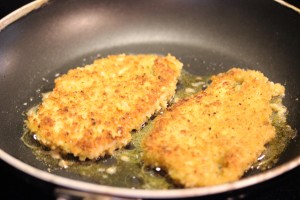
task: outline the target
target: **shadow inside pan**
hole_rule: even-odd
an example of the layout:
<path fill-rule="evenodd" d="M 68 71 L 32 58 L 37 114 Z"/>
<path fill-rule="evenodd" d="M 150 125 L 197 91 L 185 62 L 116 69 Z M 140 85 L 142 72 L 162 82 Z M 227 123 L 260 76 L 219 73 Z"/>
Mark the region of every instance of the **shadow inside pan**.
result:
<path fill-rule="evenodd" d="M 255 69 L 263 72 L 272 81 L 282 83 L 286 88 L 286 96 L 284 102 L 288 109 L 288 122 L 294 129 L 299 130 L 300 111 L 299 75 L 300 71 L 298 55 L 299 49 L 299 19 L 291 11 L 283 9 L 272 1 L 251 1 L 247 2 L 215 1 L 173 1 L 171 5 L 163 1 L 129 1 L 125 3 L 118 1 L 115 5 L 109 1 L 100 1 L 92 0 L 75 2 L 71 0 L 59 1 L 52 0 L 44 7 L 35 11 L 12 24 L 0 32 L 0 102 L 0 124 L 1 128 L 0 141 L 0 148 L 6 153 L 31 166 L 49 172 L 48 166 L 37 160 L 31 150 L 25 146 L 21 140 L 23 129 L 24 112 L 41 101 L 41 93 L 49 91 L 53 88 L 53 80 L 61 74 L 66 73 L 68 69 L 90 63 L 95 58 L 118 53 L 152 53 L 165 54 L 169 53 L 180 59 L 185 64 L 185 70 L 191 73 L 203 76 L 211 75 L 226 71 L 232 67 Z M 298 135 L 290 144 L 277 162 L 278 166 L 286 165 L 294 160 L 299 159 L 300 145 L 300 140 Z M 62 170 L 49 171 L 54 174 L 77 180 L 84 180 L 82 176 Z M 247 175 L 259 173 L 254 170 Z"/>
<path fill-rule="evenodd" d="M 65 170 L 60 160 L 53 159 L 49 150 L 42 147 L 32 140 L 30 134 L 26 134 L 25 139 L 27 146 L 31 146 L 34 153 L 38 160 L 46 166 L 49 172 L 66 177 L 104 185 L 132 188 L 147 189 L 167 189 L 181 188 L 181 186 L 176 184 L 169 178 L 164 170 L 160 169 L 156 170 L 144 166 L 141 159 L 131 159 L 140 153 L 140 149 L 136 150 L 133 143 L 139 147 L 139 142 L 134 141 L 131 146 L 119 151 L 114 157 L 109 156 L 95 161 L 80 162 L 71 155 L 63 157 L 64 163 L 70 163 L 64 166 L 68 166 Z M 182 44 L 153 43 L 151 44 L 132 44 L 97 50 L 73 59 L 45 75 L 38 80 L 35 80 L 37 86 L 33 89 L 34 93 L 27 96 L 27 100 L 24 100 L 24 112 L 29 108 L 40 103 L 42 94 L 52 90 L 54 79 L 65 73 L 70 69 L 76 66 L 83 66 L 91 63 L 96 59 L 104 57 L 108 55 L 125 53 L 128 54 L 152 53 L 165 55 L 169 53 L 175 56 L 184 63 L 184 70 L 191 76 L 195 76 L 208 77 L 217 73 L 224 72 L 233 67 L 239 67 L 247 69 L 256 69 L 262 67 L 255 64 L 247 62 L 227 52 L 220 52 L 206 48 Z M 282 143 L 279 150 L 272 145 L 268 149 L 276 149 L 275 158 L 272 157 L 274 153 L 269 151 L 261 156 L 259 162 L 255 164 L 242 178 L 251 176 L 273 168 L 276 164 L 278 151 L 282 151 L 288 141 L 295 133 L 289 129 L 285 129 L 280 133 L 282 137 L 276 139 L 277 146 Z M 135 135 L 146 135 L 150 125 L 146 125 L 144 129 L 137 133 L 133 133 L 133 138 L 138 137 Z M 125 157 L 135 161 L 125 163 L 121 160 Z M 268 68 L 262 68 L 261 71 L 268 71 Z M 203 78 L 206 83 L 209 79 Z M 28 148 L 25 153 L 28 155 Z"/>

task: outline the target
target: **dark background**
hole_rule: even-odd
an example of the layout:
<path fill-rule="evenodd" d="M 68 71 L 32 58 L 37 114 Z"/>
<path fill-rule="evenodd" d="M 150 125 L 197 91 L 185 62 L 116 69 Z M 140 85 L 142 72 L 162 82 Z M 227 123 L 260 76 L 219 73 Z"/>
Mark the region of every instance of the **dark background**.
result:
<path fill-rule="evenodd" d="M 283 199 L 292 200 L 300 200 L 300 170 L 299 167 L 291 171 L 274 179 L 247 189 L 245 190 L 238 191 L 228 194 L 223 194 L 204 198 L 209 200 L 214 199 L 216 200 L 221 199 L 227 200 L 242 199 L 273 200 L 279 200 Z M 27 199 L 30 200 L 41 199 L 48 200 L 55 199 L 54 190 L 55 186 L 45 183 L 28 176 L 20 171 L 16 170 L 0 160 L 0 178 L 1 182 L 0 193 L 0 199 L 18 199 L 23 200 Z M 0 0 L 0 18 L 2 18 L 13 11 L 30 2 L 33 0 Z M 286 0 L 298 7 L 300 7 L 300 0 Z"/>
<path fill-rule="evenodd" d="M 26 4 L 33 1 L 34 0 L 0 0 L 0 18 L 2 18 L 13 11 Z"/>
<path fill-rule="evenodd" d="M 13 11 L 24 5 L 33 1 L 34 0 L 0 0 L 0 18 L 2 18 Z M 300 5 L 300 0 L 285 0 L 285 1 L 290 3 L 298 7 L 299 9 Z"/>

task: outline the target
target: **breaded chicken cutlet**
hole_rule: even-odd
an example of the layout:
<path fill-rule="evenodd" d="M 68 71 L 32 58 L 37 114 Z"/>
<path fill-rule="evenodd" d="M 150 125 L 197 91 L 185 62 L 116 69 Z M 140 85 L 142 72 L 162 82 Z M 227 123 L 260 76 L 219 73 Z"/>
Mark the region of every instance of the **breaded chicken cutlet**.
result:
<path fill-rule="evenodd" d="M 234 68 L 225 73 L 222 73 L 212 77 L 211 85 L 205 90 L 193 96 L 181 100 L 172 106 L 154 120 L 153 128 L 143 141 L 142 145 L 144 152 L 143 158 L 146 164 L 164 168 L 172 179 L 186 187 L 195 187 L 215 185 L 238 180 L 250 166 L 254 163 L 265 148 L 265 144 L 275 137 L 275 129 L 272 125 L 272 114 L 276 113 L 284 118 L 285 108 L 281 103 L 284 93 L 284 86 L 271 82 L 261 73 L 257 71 Z"/>
<path fill-rule="evenodd" d="M 143 124 L 153 114 L 161 109 L 166 108 L 168 102 L 173 96 L 175 92 L 177 80 L 181 73 L 182 65 L 176 58 L 170 55 L 166 56 L 150 55 L 129 55 L 122 54 L 118 55 L 113 55 L 106 58 L 95 60 L 93 64 L 69 70 L 67 74 L 63 75 L 55 80 L 55 86 L 52 92 L 44 96 L 42 103 L 35 109 L 28 110 L 26 125 L 31 132 L 36 134 L 38 141 L 53 150 L 57 150 L 65 154 L 70 153 L 82 160 L 89 159 L 96 159 L 107 154 L 112 154 L 114 150 L 122 147 L 129 143 L 131 139 L 131 131 L 135 129 L 140 129 Z"/>

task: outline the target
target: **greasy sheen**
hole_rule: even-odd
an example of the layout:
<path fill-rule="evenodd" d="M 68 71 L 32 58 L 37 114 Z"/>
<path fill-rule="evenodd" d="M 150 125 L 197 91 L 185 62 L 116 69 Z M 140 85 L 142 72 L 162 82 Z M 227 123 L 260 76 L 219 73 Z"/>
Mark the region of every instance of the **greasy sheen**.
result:
<path fill-rule="evenodd" d="M 52 92 L 44 96 L 42 103 L 37 107 L 29 110 L 27 114 L 28 118 L 26 122 L 27 126 L 31 132 L 36 134 L 38 141 L 54 150 L 57 150 L 63 153 L 70 153 L 82 160 L 89 159 L 96 159 L 107 154 L 113 154 L 114 150 L 122 147 L 129 143 L 131 139 L 131 131 L 135 129 L 140 129 L 143 123 L 156 112 L 162 109 L 166 108 L 168 102 L 174 95 L 177 81 L 181 71 L 182 65 L 176 58 L 170 55 L 166 56 L 150 55 L 129 55 L 122 54 L 118 55 L 113 55 L 101 59 L 95 60 L 93 64 L 69 70 L 67 74 L 63 75 L 55 80 L 55 86 Z"/>
<path fill-rule="evenodd" d="M 280 103 L 284 94 L 284 86 L 271 82 L 260 72 L 252 70 L 245 70 L 234 68 L 225 73 L 222 73 L 212 77 L 212 83 L 207 89 L 191 97 L 181 100 L 155 119 L 153 128 L 149 135 L 145 138 L 142 144 L 144 151 L 143 158 L 147 164 L 165 168 L 174 180 L 186 187 L 193 187 L 215 185 L 238 180 L 243 174 L 256 160 L 265 148 L 265 144 L 275 137 L 275 129 L 272 125 L 271 117 L 273 112 L 278 112 L 279 116 L 284 117 L 285 107 Z"/>

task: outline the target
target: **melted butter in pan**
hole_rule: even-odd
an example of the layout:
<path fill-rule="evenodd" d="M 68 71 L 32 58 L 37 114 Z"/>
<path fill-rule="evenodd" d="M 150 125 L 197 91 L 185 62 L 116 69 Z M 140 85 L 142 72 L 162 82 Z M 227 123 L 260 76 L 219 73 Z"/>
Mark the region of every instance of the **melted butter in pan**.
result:
<path fill-rule="evenodd" d="M 180 188 L 180 186 L 174 184 L 164 171 L 158 167 L 153 169 L 144 166 L 141 158 L 142 150 L 140 146 L 143 137 L 151 130 L 153 117 L 145 124 L 141 130 L 132 132 L 132 141 L 125 148 L 117 150 L 113 156 L 109 156 L 93 161 L 80 161 L 71 155 L 67 155 L 61 156 L 58 152 L 54 152 L 40 145 L 36 140 L 32 134 L 25 129 L 22 139 L 26 145 L 30 148 L 38 160 L 44 163 L 48 168 L 48 172 L 54 172 L 58 170 L 64 170 L 72 174 L 80 175 L 84 181 L 100 184 L 119 187 L 146 189 L 165 189 Z M 295 131 L 285 122 L 280 121 L 276 114 L 273 118 L 273 124 L 276 129 L 276 138 L 269 143 L 265 152 L 259 157 L 257 161 L 246 174 L 251 174 L 263 171 L 273 167 L 280 155 L 293 137 L 295 136 Z M 206 77 L 196 76 L 185 71 L 183 71 L 179 82 L 177 86 L 176 94 L 171 103 L 177 102 L 180 98 L 184 98 L 205 89 L 210 84 L 210 77 Z M 251 170 L 256 172 L 251 173 Z"/>

